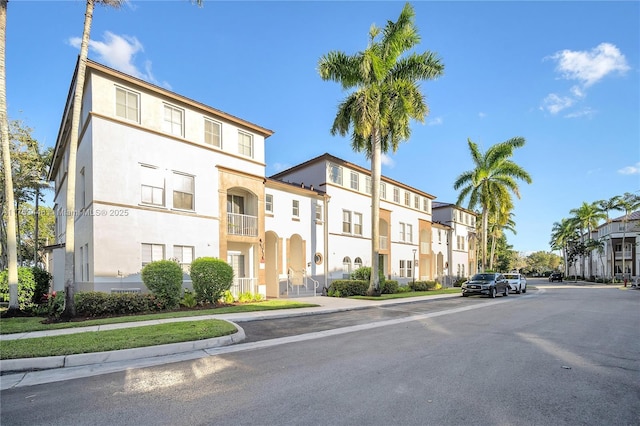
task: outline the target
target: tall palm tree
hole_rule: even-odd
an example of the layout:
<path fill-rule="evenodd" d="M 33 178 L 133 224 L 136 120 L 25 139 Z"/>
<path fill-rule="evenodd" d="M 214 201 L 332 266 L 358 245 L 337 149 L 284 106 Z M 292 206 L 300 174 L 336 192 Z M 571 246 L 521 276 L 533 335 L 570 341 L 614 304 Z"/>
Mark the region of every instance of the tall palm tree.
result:
<path fill-rule="evenodd" d="M 514 235 L 518 233 L 515 228 L 515 222 L 513 219 L 514 214 L 511 212 L 500 212 L 500 211 L 490 215 L 488 220 L 489 230 L 489 234 L 491 237 L 491 248 L 489 258 L 489 268 L 493 271 L 494 265 L 496 246 L 498 239 L 503 236 L 505 230 L 511 231 Z"/>
<path fill-rule="evenodd" d="M 487 267 L 487 241 L 488 219 L 490 212 L 500 206 L 511 202 L 511 193 L 520 198 L 519 188 L 517 180 L 522 180 L 529 184 L 533 181 L 524 169 L 509 159 L 513 154 L 514 149 L 524 146 L 526 140 L 521 137 L 516 137 L 494 145 L 483 154 L 475 143 L 468 139 L 468 143 L 475 168 L 461 174 L 452 185 L 455 190 L 462 189 L 455 204 L 459 205 L 469 196 L 468 209 L 473 210 L 478 204 L 481 208 L 482 226 L 482 272 Z"/>
<path fill-rule="evenodd" d="M 625 276 L 625 244 L 627 225 L 629 219 L 629 215 L 640 208 L 640 196 L 629 192 L 625 192 L 619 199 L 618 205 L 618 209 L 623 210 L 625 214 L 624 215 L 622 220 L 623 224 L 622 253 L 622 266 L 623 280 Z"/>
<path fill-rule="evenodd" d="M 578 222 L 581 230 L 583 244 L 587 245 L 587 238 L 590 240 L 592 236 L 592 230 L 597 228 L 599 220 L 605 219 L 606 215 L 601 210 L 596 202 L 590 203 L 583 202 L 579 208 L 571 209 L 570 213 L 574 215 Z M 589 276 L 592 276 L 592 258 L 591 251 L 589 251 Z M 584 276 L 586 270 L 585 265 L 585 258 L 583 255 L 582 260 L 582 272 Z M 585 229 L 587 232 L 586 236 L 584 233 Z"/>
<path fill-rule="evenodd" d="M 611 219 L 609 213 L 612 210 L 616 210 L 619 208 L 620 198 L 619 196 L 615 196 L 607 200 L 600 200 L 596 202 L 600 211 L 604 213 L 606 217 L 606 221 L 607 225 L 611 223 Z M 610 234 L 609 237 L 609 241 L 610 249 L 608 250 L 611 254 L 610 271 L 610 275 L 606 278 L 610 278 L 613 282 L 614 273 L 615 255 L 614 257 L 613 241 Z"/>
<path fill-rule="evenodd" d="M 561 250 L 563 254 L 564 264 L 564 275 L 568 276 L 569 274 L 568 247 L 580 238 L 577 228 L 577 224 L 575 218 L 563 218 L 560 222 L 556 222 L 553 224 L 550 244 L 552 250 Z"/>
<path fill-rule="evenodd" d="M 419 87 L 418 81 L 434 79 L 443 74 L 444 66 L 435 54 L 427 51 L 421 54 L 407 52 L 420 43 L 420 37 L 414 22 L 414 10 L 407 2 L 396 22 L 389 21 L 384 29 L 372 26 L 369 33 L 369 44 L 365 50 L 351 56 L 339 51 L 331 51 L 319 59 L 318 70 L 322 79 L 341 83 L 343 89 L 353 91 L 340 103 L 330 134 L 345 136 L 351 133 L 351 145 L 355 152 L 364 152 L 371 163 L 372 185 L 371 191 L 372 199 L 371 230 L 372 252 L 371 256 L 372 271 L 379 271 L 379 191 L 381 175 L 381 155 L 391 150 L 396 151 L 400 142 L 409 138 L 411 133 L 409 125 L 410 119 L 423 122 L 428 112 L 428 107 Z M 371 273 L 368 294 L 379 294 L 379 273 Z"/>
<path fill-rule="evenodd" d="M 75 219 L 76 161 L 80 120 L 86 68 L 90 35 L 94 9 L 96 3 L 111 7 L 117 8 L 121 6 L 125 0 L 86 0 L 85 20 L 76 74 L 76 81 L 73 105 L 71 128 L 69 142 L 69 152 L 67 170 L 66 215 L 65 244 L 65 305 L 63 317 L 70 318 L 76 315 L 74 299 L 75 287 Z"/>
<path fill-rule="evenodd" d="M 9 299 L 9 310 L 18 310 L 18 283 L 17 260 L 17 239 L 14 194 L 12 175 L 12 164 L 10 156 L 9 128 L 7 107 L 6 90 L 6 40 L 7 8 L 8 0 L 0 0 L 0 136 L 2 140 L 2 146 L 3 168 L 5 176 L 5 189 L 7 210 L 6 214 L 7 228 L 8 280 L 10 301 Z"/>

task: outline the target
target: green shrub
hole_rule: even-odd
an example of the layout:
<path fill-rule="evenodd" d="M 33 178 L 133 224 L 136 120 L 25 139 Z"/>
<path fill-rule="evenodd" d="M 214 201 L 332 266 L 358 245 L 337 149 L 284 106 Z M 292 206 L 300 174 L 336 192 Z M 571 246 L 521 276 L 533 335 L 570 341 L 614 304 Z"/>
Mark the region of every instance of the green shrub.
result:
<path fill-rule="evenodd" d="M 181 306 L 182 305 L 188 308 L 192 308 L 196 306 L 197 305 L 197 301 L 194 294 L 190 291 L 189 290 L 185 290 L 185 292 L 181 302 Z"/>
<path fill-rule="evenodd" d="M 351 273 L 351 279 L 358 280 L 370 281 L 371 273 L 371 267 L 364 266 L 358 268 Z M 379 272 L 379 277 L 380 287 L 381 289 L 385 279 L 385 275 L 381 272 Z"/>
<path fill-rule="evenodd" d="M 413 291 L 410 286 L 406 285 L 402 285 L 404 286 L 399 286 L 397 291 L 395 292 L 400 293 L 411 292 Z"/>
<path fill-rule="evenodd" d="M 125 315 L 145 313 L 162 310 L 166 307 L 159 298 L 152 294 L 128 293 L 122 293 L 110 294 L 102 292 L 80 292 L 75 294 L 75 302 L 78 315 L 92 317 L 97 317 L 113 315 Z"/>
<path fill-rule="evenodd" d="M 159 260 L 146 265 L 142 270 L 141 276 L 144 283 L 147 287 L 160 301 L 165 308 L 170 309 L 178 307 L 182 290 L 183 271 L 178 263 L 170 260 Z"/>
<path fill-rule="evenodd" d="M 225 304 L 233 304 L 235 300 L 235 299 L 231 291 L 227 290 L 223 293 L 223 295 L 221 299 Z"/>
<path fill-rule="evenodd" d="M 224 292 L 230 289 L 233 283 L 234 272 L 231 266 L 222 260 L 211 257 L 202 257 L 194 260 L 191 265 L 190 274 L 198 302 L 206 302 L 214 304 L 223 296 Z"/>
<path fill-rule="evenodd" d="M 408 284 L 410 288 L 414 291 L 425 291 L 438 290 L 442 288 L 441 284 L 436 281 L 414 281 L 416 282 L 411 282 Z"/>
<path fill-rule="evenodd" d="M 58 291 L 60 292 L 53 291 L 51 294 L 47 294 L 47 316 L 54 319 L 60 318 L 64 310 L 65 298 L 65 291 Z"/>
<path fill-rule="evenodd" d="M 22 311 L 28 310 L 33 304 L 33 300 L 36 283 L 31 268 L 25 267 L 18 267 L 18 308 Z M 8 270 L 0 271 L 0 301 L 9 302 L 10 300 L 8 277 Z"/>
<path fill-rule="evenodd" d="M 359 280 L 334 280 L 330 286 L 328 291 L 328 295 L 332 297 L 348 297 L 356 295 L 364 296 L 369 286 L 369 281 Z"/>
<path fill-rule="evenodd" d="M 392 280 L 388 280 L 390 281 L 381 281 L 380 286 L 381 294 L 393 294 L 398 293 L 399 284 L 398 281 Z"/>
<path fill-rule="evenodd" d="M 51 274 L 45 270 L 36 266 L 31 268 L 32 270 L 35 283 L 35 286 L 33 298 L 33 302 L 39 304 L 47 301 L 48 299 L 47 295 L 48 295 L 52 278 Z"/>
<path fill-rule="evenodd" d="M 459 278 L 454 282 L 453 287 L 461 287 L 463 283 L 467 281 L 467 278 L 461 277 L 463 278 Z"/>
<path fill-rule="evenodd" d="M 246 292 L 239 295 L 238 300 L 241 303 L 248 303 L 252 302 L 261 301 L 262 299 L 262 295 L 260 294 L 255 294 L 250 292 Z"/>

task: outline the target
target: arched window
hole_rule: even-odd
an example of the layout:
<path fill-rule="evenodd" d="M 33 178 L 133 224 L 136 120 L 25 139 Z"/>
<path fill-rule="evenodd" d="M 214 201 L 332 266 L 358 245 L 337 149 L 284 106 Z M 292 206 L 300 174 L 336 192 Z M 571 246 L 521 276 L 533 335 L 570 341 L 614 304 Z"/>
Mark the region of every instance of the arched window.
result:
<path fill-rule="evenodd" d="M 358 269 L 358 268 L 362 267 L 362 261 L 360 257 L 356 257 L 354 261 L 354 269 Z"/>
<path fill-rule="evenodd" d="M 347 279 L 350 278 L 351 272 L 351 259 L 347 256 L 343 258 L 343 279 Z"/>

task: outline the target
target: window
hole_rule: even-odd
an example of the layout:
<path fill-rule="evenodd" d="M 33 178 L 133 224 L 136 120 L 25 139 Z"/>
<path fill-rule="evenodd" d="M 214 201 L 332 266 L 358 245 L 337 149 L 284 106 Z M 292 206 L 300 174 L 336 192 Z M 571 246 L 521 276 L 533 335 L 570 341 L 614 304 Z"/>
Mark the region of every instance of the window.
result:
<path fill-rule="evenodd" d="M 89 280 L 89 269 L 88 248 L 88 244 L 84 244 L 86 245 L 80 247 L 80 260 L 79 264 L 80 270 L 79 277 L 81 281 L 85 282 Z"/>
<path fill-rule="evenodd" d="M 401 278 L 404 278 L 406 275 L 406 261 L 404 260 L 399 260 L 399 273 Z"/>
<path fill-rule="evenodd" d="M 397 203 L 401 202 L 400 201 L 399 190 L 397 187 L 394 187 L 393 190 L 393 201 Z"/>
<path fill-rule="evenodd" d="M 142 254 L 142 265 L 143 267 L 149 263 L 155 261 L 164 259 L 164 245 L 160 244 L 152 244 L 145 243 L 141 244 Z"/>
<path fill-rule="evenodd" d="M 405 191 L 404 196 L 404 203 L 406 206 L 410 206 L 410 193 L 407 191 Z"/>
<path fill-rule="evenodd" d="M 238 150 L 239 154 L 252 158 L 253 158 L 253 140 L 251 135 L 243 132 L 238 132 Z"/>
<path fill-rule="evenodd" d="M 386 184 L 383 182 L 381 182 L 380 185 L 380 198 L 382 199 L 386 199 Z"/>
<path fill-rule="evenodd" d="M 194 247 L 190 246 L 184 246 L 174 245 L 173 248 L 174 257 L 178 262 L 181 266 L 184 272 L 189 273 L 190 271 L 190 266 L 193 260 L 194 256 Z"/>
<path fill-rule="evenodd" d="M 418 195 L 414 195 L 414 207 L 415 209 L 419 209 L 420 207 L 420 197 Z"/>
<path fill-rule="evenodd" d="M 355 190 L 359 190 L 359 177 L 358 173 L 354 172 L 351 172 L 350 175 L 350 188 Z"/>
<path fill-rule="evenodd" d="M 271 194 L 266 194 L 265 197 L 265 211 L 271 213 L 273 213 L 273 195 Z"/>
<path fill-rule="evenodd" d="M 292 216 L 295 217 L 299 217 L 300 213 L 299 208 L 299 200 L 292 200 Z"/>
<path fill-rule="evenodd" d="M 228 194 L 227 197 L 227 213 L 244 214 L 244 197 L 238 195 Z"/>
<path fill-rule="evenodd" d="M 406 263 L 407 267 L 406 268 L 406 276 L 407 278 L 411 278 L 413 275 L 413 263 L 411 260 L 407 260 Z"/>
<path fill-rule="evenodd" d="M 413 242 L 412 231 L 412 225 L 410 224 L 406 224 L 406 241 L 409 242 Z"/>
<path fill-rule="evenodd" d="M 351 234 L 352 218 L 352 213 L 351 211 L 343 210 L 343 233 L 346 233 Z"/>
<path fill-rule="evenodd" d="M 194 178 L 195 177 L 178 173 L 173 173 L 173 208 L 185 210 L 194 210 Z"/>
<path fill-rule="evenodd" d="M 79 200 L 80 208 L 83 209 L 86 205 L 86 189 L 85 170 L 83 167 L 80 171 L 79 193 L 80 198 Z"/>
<path fill-rule="evenodd" d="M 372 182 L 370 177 L 366 176 L 365 177 L 365 189 L 366 193 L 371 195 L 372 193 Z"/>
<path fill-rule="evenodd" d="M 363 217 L 361 213 L 354 213 L 354 234 L 357 235 L 362 235 L 362 219 Z"/>
<path fill-rule="evenodd" d="M 323 214 L 322 205 L 318 204 L 316 204 L 315 209 L 315 217 L 316 221 L 322 221 L 323 219 Z"/>
<path fill-rule="evenodd" d="M 116 116 L 132 121 L 139 122 L 139 95 L 136 93 L 116 86 Z"/>
<path fill-rule="evenodd" d="M 442 239 L 441 230 L 438 230 L 438 243 L 441 243 L 442 241 Z"/>
<path fill-rule="evenodd" d="M 141 166 L 141 203 L 159 206 L 164 206 L 164 196 L 165 184 L 164 177 L 157 168 L 149 166 Z"/>
<path fill-rule="evenodd" d="M 178 136 L 183 136 L 183 116 L 184 112 L 182 109 L 166 104 L 164 106 L 164 131 L 173 135 Z"/>
<path fill-rule="evenodd" d="M 205 118 L 204 121 L 205 126 L 204 131 L 204 139 L 206 144 L 214 146 L 214 147 L 221 148 L 221 123 L 210 120 Z"/>
<path fill-rule="evenodd" d="M 362 267 L 362 261 L 360 257 L 356 257 L 354 260 L 354 268 L 357 269 L 361 267 Z"/>
<path fill-rule="evenodd" d="M 401 222 L 399 225 L 400 231 L 399 238 L 401 242 L 404 242 L 406 238 L 406 224 Z"/>
<path fill-rule="evenodd" d="M 428 202 L 427 198 L 424 198 L 423 196 L 423 211 L 428 212 Z"/>
<path fill-rule="evenodd" d="M 334 164 L 330 164 L 329 167 L 329 178 L 331 182 L 337 184 L 342 185 L 342 169 L 341 167 Z"/>
<path fill-rule="evenodd" d="M 351 261 L 349 257 L 344 257 L 343 260 L 343 279 L 347 279 L 350 278 L 351 272 Z"/>

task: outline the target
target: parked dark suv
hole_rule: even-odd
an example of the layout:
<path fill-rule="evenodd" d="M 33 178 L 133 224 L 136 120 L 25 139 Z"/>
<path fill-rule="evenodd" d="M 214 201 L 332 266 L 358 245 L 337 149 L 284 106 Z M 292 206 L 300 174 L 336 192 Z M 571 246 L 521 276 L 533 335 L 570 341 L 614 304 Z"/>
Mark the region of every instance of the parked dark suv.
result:
<path fill-rule="evenodd" d="M 495 298 L 497 293 L 501 293 L 504 296 L 508 296 L 510 287 L 508 281 L 503 274 L 497 273 L 480 273 L 474 275 L 470 280 L 462 284 L 462 288 L 461 289 L 463 297 L 474 294 L 487 295 L 490 297 Z"/>
<path fill-rule="evenodd" d="M 549 282 L 553 282 L 555 281 L 562 282 L 563 280 L 563 274 L 559 272 L 553 272 L 549 277 Z"/>

